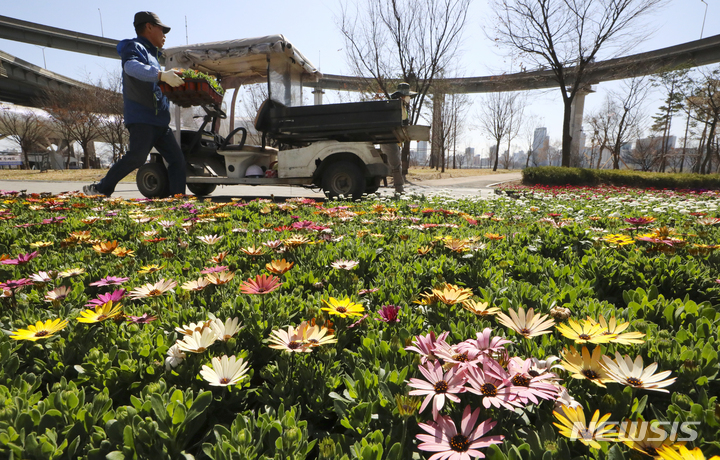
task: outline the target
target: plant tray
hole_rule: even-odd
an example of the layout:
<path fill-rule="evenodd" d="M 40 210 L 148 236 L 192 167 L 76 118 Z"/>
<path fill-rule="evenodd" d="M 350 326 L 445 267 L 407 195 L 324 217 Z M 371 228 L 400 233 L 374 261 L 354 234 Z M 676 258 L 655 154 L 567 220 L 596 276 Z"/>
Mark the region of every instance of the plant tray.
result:
<path fill-rule="evenodd" d="M 220 106 L 223 96 L 216 91 L 205 79 L 185 79 L 185 84 L 177 87 L 173 87 L 164 82 L 160 82 L 159 85 L 163 93 L 171 102 L 182 107 L 186 107 L 208 105 L 213 105 Z"/>

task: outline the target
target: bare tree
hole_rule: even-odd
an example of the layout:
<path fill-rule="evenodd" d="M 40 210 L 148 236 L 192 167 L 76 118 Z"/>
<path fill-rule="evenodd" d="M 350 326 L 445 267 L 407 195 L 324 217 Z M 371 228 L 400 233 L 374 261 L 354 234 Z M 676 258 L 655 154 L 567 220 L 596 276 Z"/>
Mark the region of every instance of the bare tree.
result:
<path fill-rule="evenodd" d="M 626 150 L 623 155 L 623 160 L 627 165 L 636 167 L 643 171 L 652 171 L 659 163 L 660 158 L 659 153 L 661 150 L 662 138 L 658 137 L 650 137 L 643 141 L 639 140 L 635 143 L 635 148 L 631 150 Z"/>
<path fill-rule="evenodd" d="M 443 172 L 448 165 L 448 161 L 451 150 L 453 157 L 453 170 L 457 167 L 456 155 L 457 144 L 461 137 L 465 128 L 465 120 L 469 106 L 469 99 L 467 95 L 463 94 L 445 94 L 440 103 L 439 109 L 440 117 L 439 129 L 440 133 L 436 138 L 439 142 L 440 159 L 435 159 L 431 165 Z M 433 98 L 430 105 L 432 107 L 437 101 Z"/>
<path fill-rule="evenodd" d="M 122 78 L 119 73 L 109 74 L 106 81 L 101 81 L 98 85 L 107 91 L 98 92 L 99 99 L 97 111 L 103 114 L 99 119 L 98 134 L 101 140 L 105 141 L 111 145 L 113 157 L 112 162 L 118 161 L 124 154 L 129 141 L 129 134 L 125 126 L 123 112 L 124 107 L 122 93 Z"/>
<path fill-rule="evenodd" d="M 2 107 L 0 110 L 0 132 L 18 144 L 23 155 L 24 167 L 28 168 L 30 163 L 28 155 L 48 135 L 49 123 L 41 116 L 35 112 L 29 109 L 20 112 L 12 110 L 8 107 Z"/>
<path fill-rule="evenodd" d="M 514 165 L 513 156 L 512 158 L 511 154 L 509 147 L 507 151 L 506 149 L 501 156 L 498 158 L 500 158 L 499 165 L 501 169 L 507 169 L 505 170 L 513 169 Z"/>
<path fill-rule="evenodd" d="M 599 145 L 599 152 L 596 168 L 600 168 L 602 153 L 606 148 L 610 151 L 614 169 L 619 169 L 621 148 L 633 139 L 639 137 L 640 127 L 644 117 L 642 110 L 642 104 L 647 94 L 649 87 L 649 82 L 643 78 L 634 78 L 623 82 L 623 89 L 617 92 L 611 92 L 607 94 L 604 104 L 600 110 L 586 117 L 586 121 L 594 132 Z"/>
<path fill-rule="evenodd" d="M 429 95 L 429 91 L 434 80 L 440 73 L 450 73 L 466 21 L 470 0 L 366 0 L 358 3 L 350 2 L 343 3 L 341 16 L 338 20 L 338 26 L 345 39 L 345 46 L 348 62 L 354 73 L 367 78 L 371 91 L 378 92 L 389 98 L 399 80 L 407 82 L 419 95 L 412 100 L 408 116 L 410 124 L 416 124 Z M 409 143 L 405 143 L 402 154 L 403 174 L 407 174 L 409 159 Z"/>
<path fill-rule="evenodd" d="M 519 94 L 511 92 L 499 92 L 486 94 L 481 103 L 480 115 L 479 118 L 481 131 L 490 138 L 495 141 L 495 157 L 493 171 L 497 170 L 499 159 L 500 145 L 503 139 L 510 136 L 515 128 L 515 120 L 521 109 Z"/>
<path fill-rule="evenodd" d="M 80 144 L 84 155 L 83 168 L 88 170 L 95 161 L 94 152 L 94 141 L 100 137 L 101 125 L 100 106 L 99 102 L 102 97 L 103 89 L 87 85 L 86 87 L 76 88 L 72 90 L 58 89 L 46 90 L 42 102 L 43 106 L 50 114 L 58 126 L 58 130 L 66 135 L 68 139 L 76 141 Z"/>
<path fill-rule="evenodd" d="M 694 172 L 698 172 L 702 174 L 710 173 L 712 164 L 713 157 L 718 155 L 716 147 L 717 124 L 720 119 L 720 68 L 701 70 L 701 78 L 698 82 L 692 96 L 687 99 L 688 103 L 694 110 L 696 119 L 705 125 L 703 131 L 699 148 L 701 160 L 695 165 Z M 720 158 L 717 158 L 719 163 L 720 165 Z"/>
<path fill-rule="evenodd" d="M 254 120 L 259 109 L 262 104 L 268 97 L 266 84 L 255 84 L 253 85 L 246 85 L 243 89 L 241 104 L 241 125 L 247 129 L 248 137 L 246 143 L 248 144 L 261 145 L 261 134 L 256 131 L 254 125 Z"/>
<path fill-rule="evenodd" d="M 491 4 L 494 9 L 493 26 L 495 30 L 495 40 L 499 45 L 510 49 L 541 67 L 549 66 L 561 91 L 564 105 L 562 151 L 562 166 L 570 166 L 572 138 L 571 127 L 571 111 L 573 102 L 580 91 L 584 90 L 589 84 L 587 72 L 601 49 L 621 45 L 624 53 L 634 43 L 638 43 L 644 30 L 638 26 L 638 21 L 661 5 L 666 0 L 492 0 Z"/>

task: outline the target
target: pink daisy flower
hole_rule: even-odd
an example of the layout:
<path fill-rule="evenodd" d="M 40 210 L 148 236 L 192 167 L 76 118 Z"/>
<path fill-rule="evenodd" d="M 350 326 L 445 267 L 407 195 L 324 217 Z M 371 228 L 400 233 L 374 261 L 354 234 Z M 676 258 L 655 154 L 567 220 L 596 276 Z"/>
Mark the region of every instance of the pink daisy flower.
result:
<path fill-rule="evenodd" d="M 468 385 L 467 391 L 479 395 L 483 397 L 483 404 L 485 408 L 490 408 L 491 405 L 497 408 L 501 407 L 510 410 L 523 405 L 515 401 L 516 396 L 512 389 L 512 385 L 510 381 L 505 381 L 494 376 L 476 367 L 471 367 L 466 370 L 466 376 Z M 492 365 L 493 360 L 487 359 L 487 365 Z"/>
<path fill-rule="evenodd" d="M 474 349 L 484 354 L 489 356 L 497 352 L 504 350 L 504 344 L 513 343 L 509 340 L 499 336 L 492 336 L 492 328 L 487 328 L 482 331 L 476 333 L 476 339 L 469 339 L 458 344 L 457 347 L 459 350 Z"/>
<path fill-rule="evenodd" d="M 417 439 L 422 442 L 417 448 L 421 450 L 435 453 L 428 460 L 468 460 L 472 458 L 482 458 L 486 457 L 478 449 L 488 447 L 493 444 L 499 444 L 504 439 L 504 435 L 483 436 L 495 426 L 497 422 L 487 419 L 475 427 L 480 411 L 480 407 L 471 412 L 469 404 L 464 410 L 461 423 L 461 430 L 459 434 L 452 419 L 448 416 L 436 417 L 435 422 L 419 423 L 419 427 L 429 434 L 417 434 Z"/>
<path fill-rule="evenodd" d="M 472 347 L 461 349 L 456 345 L 450 345 L 445 342 L 442 342 L 435 347 L 434 353 L 436 357 L 442 360 L 447 364 L 452 364 L 462 368 L 474 367 L 480 363 L 485 356 L 485 355 L 475 348 Z"/>
<path fill-rule="evenodd" d="M 508 373 L 517 397 L 525 406 L 530 401 L 537 405 L 540 399 L 556 400 L 558 393 L 558 388 L 551 383 L 553 378 L 556 378 L 555 374 L 549 372 L 535 376 L 530 373 L 531 368 L 533 365 L 532 360 L 511 359 L 508 365 Z"/>
<path fill-rule="evenodd" d="M 464 384 L 465 380 L 464 371 L 456 367 L 451 368 L 447 373 L 444 373 L 442 365 L 438 362 L 431 363 L 427 362 L 424 366 L 420 366 L 419 369 L 427 381 L 415 378 L 410 379 L 408 386 L 416 389 L 409 392 L 409 395 L 426 395 L 419 412 L 422 412 L 432 400 L 433 402 L 433 417 L 437 419 L 439 411 L 444 407 L 446 398 L 459 404 L 460 399 L 456 394 L 465 392 Z"/>
<path fill-rule="evenodd" d="M 425 364 L 429 360 L 436 360 L 434 353 L 435 348 L 438 344 L 445 343 L 445 340 L 449 334 L 449 331 L 444 332 L 437 337 L 437 340 L 434 332 L 430 331 L 426 336 L 416 336 L 412 343 L 414 346 L 405 347 L 405 351 L 414 351 L 418 353 L 422 356 L 421 360 L 421 364 Z"/>

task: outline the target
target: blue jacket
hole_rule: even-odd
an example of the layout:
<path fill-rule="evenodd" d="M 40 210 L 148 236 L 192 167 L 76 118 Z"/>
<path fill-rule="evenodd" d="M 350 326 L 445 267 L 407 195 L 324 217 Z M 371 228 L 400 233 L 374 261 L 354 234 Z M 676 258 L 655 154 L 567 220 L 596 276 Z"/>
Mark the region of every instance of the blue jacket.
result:
<path fill-rule="evenodd" d="M 129 75 L 124 69 L 122 73 L 123 81 L 124 120 L 126 125 L 136 123 L 140 123 L 167 127 L 170 122 L 169 101 L 162 93 L 157 82 L 157 77 L 152 81 L 144 81 Z M 123 70 L 127 61 L 134 60 L 142 64 L 151 66 L 159 71 L 161 67 L 158 60 L 160 52 L 150 41 L 143 37 L 123 40 L 117 45 L 117 51 L 121 58 Z"/>

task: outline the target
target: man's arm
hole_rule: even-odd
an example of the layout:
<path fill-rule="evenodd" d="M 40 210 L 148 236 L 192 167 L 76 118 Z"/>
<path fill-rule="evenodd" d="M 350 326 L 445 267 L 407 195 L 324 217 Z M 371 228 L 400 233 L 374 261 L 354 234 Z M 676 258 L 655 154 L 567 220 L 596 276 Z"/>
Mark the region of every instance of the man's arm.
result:
<path fill-rule="evenodd" d="M 123 67 L 125 72 L 129 75 L 142 81 L 152 82 L 156 82 L 160 80 L 161 71 L 151 65 L 145 64 L 135 60 L 128 60 Z"/>

